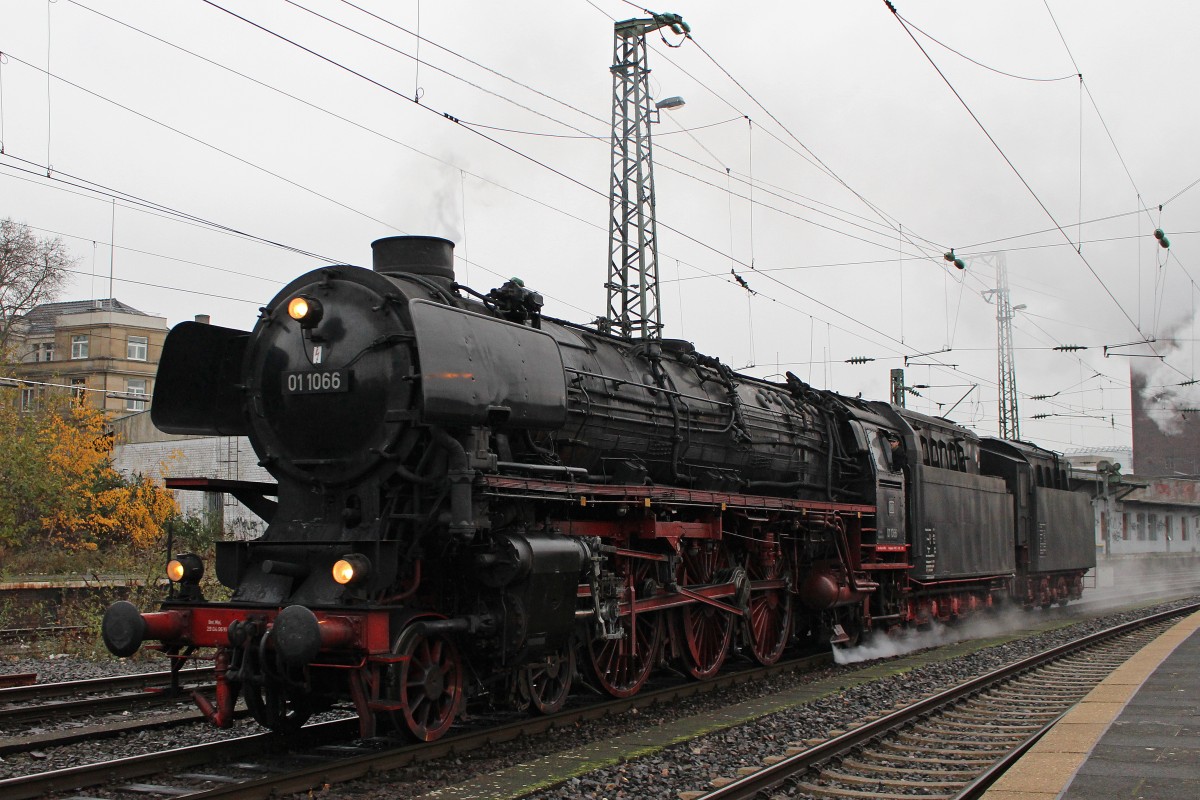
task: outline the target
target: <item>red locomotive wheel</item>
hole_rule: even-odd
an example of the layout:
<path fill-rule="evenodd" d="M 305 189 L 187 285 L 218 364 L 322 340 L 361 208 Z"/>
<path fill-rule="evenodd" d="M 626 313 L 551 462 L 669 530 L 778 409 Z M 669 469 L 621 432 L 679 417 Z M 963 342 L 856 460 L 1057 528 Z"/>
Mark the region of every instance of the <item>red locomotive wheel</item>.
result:
<path fill-rule="evenodd" d="M 635 695 L 643 686 L 657 663 L 664 638 L 663 619 L 659 612 L 623 616 L 618 624 L 623 636 L 617 639 L 590 639 L 587 644 L 587 660 L 592 676 L 599 688 L 615 698 L 626 698 Z M 626 563 L 623 568 L 631 573 L 626 575 L 627 584 L 637 590 L 652 582 L 654 567 L 653 562 L 637 559 Z"/>
<path fill-rule="evenodd" d="M 454 722 L 463 700 L 463 666 L 458 650 L 450 640 L 439 634 L 425 635 L 418 624 L 402 632 L 394 649 L 396 654 L 409 657 L 394 667 L 389 688 L 390 698 L 402 704 L 401 712 L 393 712 L 393 719 L 399 729 L 405 730 L 420 741 L 433 741 L 444 735 Z"/>
<path fill-rule="evenodd" d="M 683 667 L 689 675 L 698 680 L 710 678 L 719 671 L 728 654 L 734 631 L 734 615 L 711 605 L 696 602 L 679 608 L 673 615 L 673 631 Z M 681 585 L 691 587 L 718 582 L 720 573 L 728 570 L 730 563 L 726 550 L 720 544 L 704 542 L 687 544 L 682 553 L 679 580 Z M 733 602 L 729 597 L 724 602 Z"/>
<path fill-rule="evenodd" d="M 790 634 L 792 615 L 792 599 L 785 589 L 770 589 L 751 594 L 749 605 L 750 616 L 746 621 L 746 631 L 750 646 L 750 651 L 754 659 L 763 666 L 770 666 L 779 660 L 787 645 Z"/>
<path fill-rule="evenodd" d="M 541 714 L 554 714 L 562 708 L 571 691 L 576 664 L 574 650 L 568 646 L 564 651 L 546 656 L 538 662 L 525 666 L 519 673 L 519 689 L 523 698 L 528 701 L 533 710 Z"/>
<path fill-rule="evenodd" d="M 749 615 L 745 622 L 745 632 L 752 657 L 763 666 L 770 666 L 780 659 L 790 640 L 792 625 L 792 597 L 786 588 L 775 588 L 757 591 L 751 590 L 749 602 Z M 776 553 L 769 563 L 765 563 L 757 557 L 748 558 L 747 571 L 752 581 L 766 580 L 777 581 L 783 576 L 781 561 Z"/>
<path fill-rule="evenodd" d="M 621 618 L 620 627 L 624 635 L 620 639 L 608 640 L 592 640 L 588 642 L 588 652 L 592 674 L 600 688 L 613 697 L 626 698 L 635 695 L 646 682 L 657 661 L 663 638 L 663 629 L 661 615 L 655 613 L 639 614 L 632 633 L 630 617 Z"/>

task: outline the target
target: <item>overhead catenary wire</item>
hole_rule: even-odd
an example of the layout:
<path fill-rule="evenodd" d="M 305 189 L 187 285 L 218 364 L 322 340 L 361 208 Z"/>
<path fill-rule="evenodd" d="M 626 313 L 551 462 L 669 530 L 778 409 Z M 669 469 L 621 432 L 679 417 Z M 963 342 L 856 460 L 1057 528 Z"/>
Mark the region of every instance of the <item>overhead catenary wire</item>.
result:
<path fill-rule="evenodd" d="M 967 61 L 988 71 L 1007 77 L 1030 82 L 1059 82 L 1077 77 L 1077 72 L 1063 76 L 1053 77 L 1034 77 L 1019 75 L 996 68 L 983 63 L 950 46 L 927 32 L 913 23 L 909 22 L 912 28 L 935 44 Z"/>
<path fill-rule="evenodd" d="M 231 72 L 249 80 L 257 84 L 273 90 L 278 92 L 293 99 L 315 108 L 322 111 L 332 114 L 332 112 L 328 112 L 327 110 L 303 100 L 302 99 L 283 91 L 276 88 L 263 83 L 246 75 L 217 62 L 214 62 L 211 60 L 180 47 L 179 46 L 164 40 L 151 34 L 149 34 L 134 26 L 130 26 L 129 24 L 116 19 L 110 16 L 94 10 L 84 5 L 76 0 L 71 0 L 75 5 L 83 9 L 90 11 L 125 27 L 129 28 L 152 38 L 162 43 L 172 47 L 193 56 L 201 59 L 209 63 Z M 532 198 L 519 192 L 516 192 L 508 187 L 502 187 L 500 188 L 505 188 L 517 194 L 533 201 L 534 202 L 538 202 L 552 209 L 561 213 L 567 213 L 567 215 L 572 217 L 578 220 L 583 221 L 588 224 L 592 224 L 574 215 L 572 215 L 560 208 L 558 205 L 542 203 L 535 198 Z M 477 62 L 459 55 L 458 57 L 463 58 L 470 63 L 475 64 L 495 74 L 500 75 L 507 78 L 507 76 L 503 76 L 503 74 L 482 65 Z M 382 136 L 390 141 L 396 142 L 396 143 L 409 148 L 410 149 L 415 149 L 403 143 L 398 141 L 391 137 L 386 136 L 385 134 L 381 134 L 375 131 L 371 131 L 378 135 Z M 365 130 L 369 130 L 351 120 L 339 116 L 335 114 L 332 115 L 336 117 Z M 829 212 L 824 211 L 820 209 L 813 208 L 809 206 L 805 206 L 818 213 L 825 214 L 829 214 Z M 844 233 L 839 231 L 835 228 L 826 226 L 831 232 L 838 233 Z M 518 81 L 513 81 L 516 83 L 527 88 L 531 88 L 532 91 L 538 91 L 529 87 L 525 84 Z M 388 23 L 406 32 L 411 33 L 405 29 L 401 26 L 397 26 L 392 23 Z M 847 221 L 843 220 L 836 215 L 832 215 L 834 219 L 839 219 L 839 221 L 845 222 Z M 680 173 L 695 180 L 695 176 L 692 176 L 687 173 Z M 542 92 L 537 93 L 541 95 L 553 99 L 551 96 L 546 94 Z M 573 106 L 569 104 L 565 103 L 564 104 L 566 107 L 578 110 Z M 440 161 L 443 159 L 438 159 L 426 153 L 422 153 L 427 156 L 435 159 Z M 660 151 L 671 152 L 668 148 L 660 148 Z M 347 3 L 347 5 L 357 8 L 353 3 Z M 462 124 L 468 124 L 459 119 L 455 119 Z M 449 52 L 453 53 L 455 52 L 446 48 L 440 48 L 448 51 Z M 397 50 L 396 52 L 399 52 L 403 55 L 409 55 Z M 796 218 L 802 220 L 805 218 L 797 216 Z M 430 40 L 422 38 L 423 41 L 429 42 Z M 375 15 L 371 15 L 378 19 L 382 19 Z M 446 73 L 453 77 L 457 77 L 450 73 Z M 755 203 L 755 200 L 751 199 L 750 202 Z M 840 210 L 838 210 L 842 213 L 849 213 Z M 292 4 L 298 7 L 301 7 L 294 3 Z M 347 26 L 341 25 L 344 29 Z M 395 48 L 391 48 L 388 46 L 390 49 L 395 50 Z M 487 180 L 486 178 L 482 178 L 483 180 Z M 854 225 L 854 223 L 850 223 L 848 224 Z M 378 41 L 373 39 L 372 39 L 372 41 Z M 820 224 L 818 223 L 811 223 L 814 224 Z M 411 58 L 413 56 L 407 56 Z M 585 111 L 580 113 L 586 113 Z M 663 167 L 669 169 L 669 167 Z M 781 213 L 787 213 L 786 211 Z M 851 216 L 857 216 L 856 214 Z M 601 137 L 595 137 L 598 138 L 603 138 Z M 436 43 L 432 43 L 436 45 L 437 47 Z M 714 185 L 710 183 L 709 185 Z"/>
<path fill-rule="evenodd" d="M 448 76 L 539 116 L 563 125 L 578 132 L 582 137 L 608 143 L 608 133 L 592 135 L 571 124 L 534 110 L 523 104 L 517 102 L 506 95 L 499 94 L 446 70 L 426 64 Z M 539 96 L 554 101 L 599 123 L 604 123 L 602 119 L 569 103 L 562 101 L 523 82 L 517 81 L 502 73 L 454 51 L 436 44 L 421 36 L 420 41 L 428 42 L 475 66 L 533 92 Z M 339 28 L 385 48 L 390 51 L 409 58 L 414 57 L 401 50 L 377 38 L 357 30 L 341 22 L 307 8 L 292 0 L 284 0 L 291 5 L 307 12 Z M 360 11 L 379 21 L 411 35 L 417 36 L 402 26 L 364 9 L 346 0 L 341 0 L 344 4 Z M 460 124 L 473 128 L 479 128 L 487 130 L 505 130 L 493 126 L 481 125 L 454 114 L 453 119 Z M 669 153 L 684 158 L 688 157 L 667 148 L 659 146 L 660 153 Z M 751 180 L 749 189 L 751 206 L 756 202 L 753 198 L 753 184 Z M 699 166 L 710 168 L 692 159 L 687 159 Z M 680 173 L 692 179 L 698 179 L 687 173 Z M 750 117 L 741 115 L 745 119 L 752 124 Z M 829 213 L 814 209 L 810 209 L 822 213 Z"/>
<path fill-rule="evenodd" d="M 402 93 L 336 60 L 230 10 L 211 0 L 201 0 L 206 4 L 231 16 L 271 36 L 279 39 L 339 69 L 346 71 L 391 94 L 409 100 Z M 458 119 L 449 113 L 440 111 L 424 103 L 413 103 L 416 107 L 440 116 L 516 155 L 537 165 L 594 194 L 605 196 L 603 192 L 564 172 L 482 132 L 460 124 Z M 857 318 L 771 276 L 766 276 L 772 281 L 820 306 L 885 338 L 899 342 L 894 338 Z M 659 227 L 670 231 L 718 255 L 724 255 L 715 247 L 659 220 Z M 748 264 L 735 259 L 742 266 L 749 268 Z"/>
<path fill-rule="evenodd" d="M 162 216 L 177 221 L 199 225 L 205 229 L 228 234 L 304 256 L 325 264 L 351 264 L 351 260 L 311 253 L 300 248 L 278 242 L 198 217 L 189 213 L 140 199 L 129 199 L 134 197 L 97 184 L 86 185 L 87 181 L 79 184 L 71 183 L 63 178 L 67 173 L 60 172 L 48 177 L 32 170 L 22 169 L 23 172 L 56 182 L 65 182 L 71 186 L 82 189 L 94 194 L 134 203 L 130 208 L 143 213 L 155 213 L 147 209 L 154 209 L 162 211 Z M 588 315 L 587 310 L 552 295 L 542 292 L 543 296 Z M 473 265 L 498 278 L 506 279 L 507 275 L 474 260 Z M 126 279 L 124 282 L 147 286 L 153 288 L 170 288 L 151 283 L 140 283 Z M 63 233 L 58 234 L 91 241 L 87 237 Z M 0 163 L 0 168 L 15 169 L 12 165 Z M 257 277 L 241 272 L 234 273 L 246 277 Z M 171 258 L 160 254 L 147 253 L 156 257 Z M 71 191 L 54 185 L 53 188 L 63 191 Z M 196 292 L 186 291 L 185 293 L 204 294 Z M 221 297 L 216 294 L 206 296 Z M 12 158 L 11 154 L 3 157 Z M 68 176 L 74 180 L 76 176 Z"/>
<path fill-rule="evenodd" d="M 702 46 L 692 32 L 685 35 L 689 41 L 757 107 L 786 134 L 789 139 L 802 149 L 798 151 L 769 129 L 761 130 L 843 187 L 875 214 L 892 230 L 899 232 L 899 222 L 852 187 L 794 134 L 789 127 L 785 124 Z M 679 70 L 736 112 L 750 118 L 750 116 L 712 88 L 708 82 L 699 80 L 667 55 L 668 60 Z M 621 1 L 648 14 L 654 13 L 629 0 Z M 915 242 L 909 241 L 915 250 L 921 249 Z M 935 261 L 935 254 L 930 253 L 930 259 Z"/>
<path fill-rule="evenodd" d="M 761 265 L 754 264 L 756 265 L 753 265 L 759 269 L 759 270 L 763 270 L 765 268 Z M 758 190 L 753 190 L 756 191 Z M 754 198 L 757 199 L 759 198 Z M 753 259 L 752 262 L 753 264 Z M 906 225 L 905 227 L 907 227 Z"/>
<path fill-rule="evenodd" d="M 909 29 L 908 23 L 889 0 L 884 0 L 885 4 L 893 14 L 897 21 L 945 83 L 999 154 L 1063 237 L 1070 243 L 1070 237 L 1020 171 L 1000 146 L 959 92 Z M 1112 301 L 1135 330 L 1141 333 L 1140 327 L 1085 256 L 1077 250 L 1078 256 Z"/>

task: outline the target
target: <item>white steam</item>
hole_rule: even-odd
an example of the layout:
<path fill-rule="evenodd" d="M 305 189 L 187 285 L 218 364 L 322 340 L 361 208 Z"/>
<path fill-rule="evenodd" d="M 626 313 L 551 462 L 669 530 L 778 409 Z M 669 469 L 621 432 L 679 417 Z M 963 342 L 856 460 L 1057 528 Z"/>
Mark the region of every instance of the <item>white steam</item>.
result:
<path fill-rule="evenodd" d="M 1200 416 L 1200 384 L 1183 385 L 1187 380 L 1183 374 L 1193 359 L 1191 333 L 1195 323 L 1190 319 L 1183 319 L 1172 326 L 1166 336 L 1156 341 L 1154 348 L 1165 359 L 1139 358 L 1131 366 L 1131 370 L 1140 379 L 1135 381 L 1145 414 L 1165 436 L 1176 436 L 1182 434 L 1187 420 Z"/>
<path fill-rule="evenodd" d="M 1012 607 L 1006 611 L 975 617 L 961 624 L 947 625 L 935 622 L 925 630 L 907 629 L 891 635 L 880 632 L 870 633 L 859 646 L 851 648 L 832 648 L 836 664 L 848 664 L 903 655 L 921 650 L 967 640 L 993 636 L 1022 629 L 1030 624 L 1030 613 Z"/>

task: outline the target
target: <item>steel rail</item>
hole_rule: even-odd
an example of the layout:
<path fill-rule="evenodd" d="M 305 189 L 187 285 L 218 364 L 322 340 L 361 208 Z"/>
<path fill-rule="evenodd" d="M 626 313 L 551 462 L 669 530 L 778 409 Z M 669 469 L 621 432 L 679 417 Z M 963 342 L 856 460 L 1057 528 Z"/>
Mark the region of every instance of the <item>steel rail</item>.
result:
<path fill-rule="evenodd" d="M 60 697 L 78 694 L 94 693 L 124 689 L 163 686 L 171 681 L 171 671 L 149 672 L 72 681 L 48 683 L 38 683 L 0 688 L 0 703 L 19 702 L 50 697 Z M 181 683 L 212 677 L 214 671 L 210 666 L 180 670 L 179 675 Z"/>
<path fill-rule="evenodd" d="M 879 718 L 754 773 L 743 777 L 703 795 L 699 800 L 745 800 L 765 795 L 794 775 L 814 768 L 912 721 L 1004 681 L 1075 652 L 1161 621 L 1200 610 L 1200 604 L 1193 604 L 1112 627 L 1056 647 L 975 678 Z"/>
<path fill-rule="evenodd" d="M 419 743 L 368 754 L 337 759 L 328 759 L 281 774 L 203 789 L 188 794 L 193 798 L 269 798 L 292 792 L 303 792 L 317 786 L 354 780 L 375 773 L 474 749 L 487 743 L 499 743 L 628 711 L 704 694 L 791 671 L 827 664 L 831 659 L 829 653 L 798 658 L 766 667 L 759 666 L 720 676 L 708 681 L 682 683 L 642 693 L 626 699 L 607 700 L 552 715 L 525 718 L 499 726 L 450 735 L 432 743 Z M 172 750 L 0 780 L 0 796 L 7 800 L 19 800 L 146 776 L 234 757 L 244 760 L 253 751 L 268 752 L 349 739 L 357 735 L 357 718 L 305 725 L 298 737 L 286 740 L 270 732 Z"/>
<path fill-rule="evenodd" d="M 248 753 L 282 751 L 289 743 L 271 732 L 266 732 L 174 749 L 0 780 L 0 796 L 8 800 L 22 800 L 41 797 L 53 792 L 64 792 L 159 773 L 168 769 L 181 769 L 228 758 L 244 758 Z M 346 738 L 358 731 L 357 720 L 339 720 L 306 726 L 299 737 L 291 741 L 314 744 L 324 740 Z"/>
<path fill-rule="evenodd" d="M 184 701 L 191 703 L 190 697 L 183 691 L 174 696 L 167 691 L 128 691 L 104 696 L 46 702 L 35 702 L 30 704 L 0 708 L 0 724 L 12 725 L 47 719 L 69 718 L 142 707 L 164 705 Z M 214 684 L 197 684 L 193 688 L 205 691 L 212 691 Z"/>

